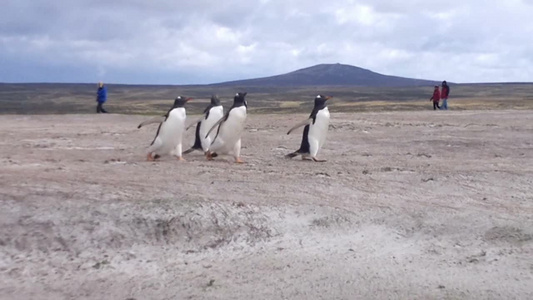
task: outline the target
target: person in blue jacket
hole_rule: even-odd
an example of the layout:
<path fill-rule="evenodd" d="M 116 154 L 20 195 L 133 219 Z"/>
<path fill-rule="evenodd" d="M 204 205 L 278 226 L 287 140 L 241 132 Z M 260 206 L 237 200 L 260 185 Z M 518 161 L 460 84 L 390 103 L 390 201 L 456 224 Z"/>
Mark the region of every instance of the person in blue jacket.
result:
<path fill-rule="evenodd" d="M 97 105 L 97 113 L 107 113 L 107 111 L 103 108 L 102 104 L 106 102 L 107 98 L 107 89 L 104 85 L 103 82 L 99 82 L 97 93 L 97 98 L 96 100 L 98 104 Z"/>

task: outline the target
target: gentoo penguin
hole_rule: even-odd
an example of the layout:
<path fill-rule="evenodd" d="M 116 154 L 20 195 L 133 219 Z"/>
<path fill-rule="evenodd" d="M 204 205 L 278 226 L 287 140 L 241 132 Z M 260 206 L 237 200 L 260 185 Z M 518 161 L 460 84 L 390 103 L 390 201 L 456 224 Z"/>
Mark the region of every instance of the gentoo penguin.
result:
<path fill-rule="evenodd" d="M 171 109 L 165 114 L 163 119 L 159 126 L 155 137 L 148 149 L 147 160 L 152 161 L 158 158 L 162 155 L 168 154 L 177 156 L 178 160 L 184 160 L 182 156 L 182 137 L 185 130 L 186 111 L 184 106 L 187 101 L 191 100 L 191 98 L 186 98 L 179 95 L 175 100 Z M 149 121 L 141 123 L 138 128 L 151 122 L 156 122 L 149 119 Z"/>
<path fill-rule="evenodd" d="M 246 117 L 247 117 L 247 104 L 245 97 L 247 93 L 237 93 L 234 98 L 234 103 L 227 113 L 216 123 L 211 128 L 206 135 L 206 137 L 216 128 L 218 128 L 214 139 L 206 155 L 207 159 L 210 160 L 218 154 L 227 154 L 232 153 L 236 163 L 244 163 L 240 158 L 241 142 L 241 136 L 244 129 Z"/>
<path fill-rule="evenodd" d="M 207 153 L 212 142 L 217 132 L 213 131 L 207 136 L 208 131 L 213 127 L 215 123 L 221 119 L 224 115 L 222 106 L 219 99 L 216 95 L 212 95 L 210 104 L 207 106 L 199 120 L 195 121 L 188 126 L 186 130 L 190 127 L 196 124 L 195 142 L 193 146 L 189 149 L 183 152 L 183 154 L 187 154 L 195 150 L 201 150 L 205 153 Z"/>
<path fill-rule="evenodd" d="M 294 130 L 305 125 L 301 144 L 300 148 L 296 151 L 287 155 L 288 158 L 292 158 L 298 155 L 302 155 L 302 159 L 306 159 L 310 156 L 311 159 L 316 162 L 323 162 L 326 160 L 320 160 L 316 157 L 318 153 L 325 141 L 329 126 L 330 114 L 326 104 L 326 101 L 332 97 L 319 95 L 314 99 L 314 107 L 308 119 L 296 125 L 287 132 L 288 135 Z"/>

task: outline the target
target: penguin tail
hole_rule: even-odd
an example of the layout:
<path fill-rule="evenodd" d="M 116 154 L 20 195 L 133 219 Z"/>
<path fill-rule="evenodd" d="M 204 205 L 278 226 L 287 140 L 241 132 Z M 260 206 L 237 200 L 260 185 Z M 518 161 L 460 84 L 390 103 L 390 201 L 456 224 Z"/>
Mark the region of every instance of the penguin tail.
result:
<path fill-rule="evenodd" d="M 195 150 L 196 150 L 196 149 L 192 147 L 192 148 L 189 149 L 184 151 L 182 154 L 184 155 L 190 153 Z"/>
<path fill-rule="evenodd" d="M 298 151 L 297 151 L 290 153 L 286 155 L 285 156 L 285 157 L 291 159 L 289 158 L 293 158 L 297 156 L 298 155 L 299 155 Z"/>
<path fill-rule="evenodd" d="M 187 154 L 193 152 L 195 150 L 202 150 L 202 148 L 201 143 L 195 143 L 191 148 L 183 152 L 183 154 Z"/>

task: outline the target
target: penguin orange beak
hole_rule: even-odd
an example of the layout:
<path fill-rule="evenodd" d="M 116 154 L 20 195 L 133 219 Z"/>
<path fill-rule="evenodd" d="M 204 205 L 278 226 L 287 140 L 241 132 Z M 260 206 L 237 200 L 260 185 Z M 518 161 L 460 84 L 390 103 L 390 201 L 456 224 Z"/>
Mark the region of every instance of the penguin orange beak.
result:
<path fill-rule="evenodd" d="M 330 96 L 326 96 L 326 100 L 328 100 L 334 97 Z"/>
<path fill-rule="evenodd" d="M 194 98 L 186 98 L 185 101 L 187 102 L 193 99 Z"/>

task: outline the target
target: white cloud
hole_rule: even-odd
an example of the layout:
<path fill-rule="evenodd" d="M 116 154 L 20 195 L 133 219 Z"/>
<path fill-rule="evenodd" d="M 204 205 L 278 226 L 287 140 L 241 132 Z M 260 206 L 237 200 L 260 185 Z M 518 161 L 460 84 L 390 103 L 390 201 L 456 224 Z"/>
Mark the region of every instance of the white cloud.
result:
<path fill-rule="evenodd" d="M 441 4 L 420 0 L 391 1 L 379 0 L 341 1 L 295 0 L 245 1 L 231 0 L 220 3 L 204 0 L 193 1 L 89 0 L 58 2 L 43 0 L 7 0 L 0 12 L 0 60 L 14 70 L 17 66 L 36 69 L 32 77 L 47 81 L 64 80 L 62 75 L 49 72 L 67 66 L 71 73 L 81 75 L 67 77 L 72 81 L 95 81 L 104 76 L 107 81 L 127 82 L 133 78 L 141 83 L 204 83 L 278 74 L 321 63 L 346 63 L 393 75 L 463 82 L 484 81 L 531 81 L 533 70 L 533 22 L 530 18 L 532 1 L 483 1 L 479 0 L 465 1 L 451 0 Z M 20 81 L 30 79 L 19 72 L 1 72 L 0 81 Z"/>

